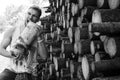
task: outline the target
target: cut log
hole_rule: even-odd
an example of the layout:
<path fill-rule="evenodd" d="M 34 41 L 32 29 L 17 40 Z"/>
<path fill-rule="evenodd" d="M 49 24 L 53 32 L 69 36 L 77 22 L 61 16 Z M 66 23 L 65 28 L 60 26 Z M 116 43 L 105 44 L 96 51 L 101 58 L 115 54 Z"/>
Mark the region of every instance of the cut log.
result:
<path fill-rule="evenodd" d="M 70 20 L 70 27 L 77 27 L 77 21 L 79 17 L 78 15 L 71 17 Z"/>
<path fill-rule="evenodd" d="M 77 77 L 77 73 L 79 66 L 81 69 L 81 63 L 72 61 L 70 63 L 70 72 L 73 76 L 73 78 Z"/>
<path fill-rule="evenodd" d="M 75 34 L 75 42 L 80 41 L 80 39 L 89 39 L 89 37 L 88 24 L 86 23 L 81 23 L 83 24 L 79 25 L 80 26 L 76 28 L 75 31 L 74 36 Z"/>
<path fill-rule="evenodd" d="M 70 70 L 68 69 L 61 69 L 60 73 L 62 78 L 64 79 L 65 78 L 70 77 Z"/>
<path fill-rule="evenodd" d="M 78 0 L 79 9 L 82 9 L 83 7 L 90 6 L 97 6 L 97 0 Z"/>
<path fill-rule="evenodd" d="M 74 3 L 72 3 L 71 8 L 71 10 L 72 16 L 76 15 L 78 11 L 78 5 Z"/>
<path fill-rule="evenodd" d="M 97 32 L 93 33 L 89 32 L 89 39 L 94 40 L 100 40 L 100 33 Z"/>
<path fill-rule="evenodd" d="M 119 75 L 120 73 L 120 58 L 114 58 L 116 59 L 107 60 L 103 60 L 95 62 L 94 61 L 91 65 L 92 70 L 94 74 L 98 73 L 102 73 L 104 77 L 105 76 L 112 76 Z"/>
<path fill-rule="evenodd" d="M 44 35 L 45 39 L 46 42 L 50 40 L 52 40 L 52 38 L 51 33 L 48 33 Z"/>
<path fill-rule="evenodd" d="M 107 22 L 119 22 L 120 20 L 120 14 L 119 16 L 120 10 L 118 9 L 98 9 L 100 10 L 96 10 L 93 12 L 92 19 L 93 24 L 94 23 Z"/>
<path fill-rule="evenodd" d="M 105 47 L 107 44 L 110 37 L 106 37 L 104 41 L 103 40 L 104 48 L 105 52 L 108 53 L 108 51 L 107 47 Z"/>
<path fill-rule="evenodd" d="M 77 22 L 77 26 L 78 26 L 82 24 L 82 18 L 78 16 Z"/>
<path fill-rule="evenodd" d="M 54 48 L 56 47 L 57 48 L 61 48 L 62 41 L 55 41 L 54 42 L 50 42 L 46 43 L 48 44 Z"/>
<path fill-rule="evenodd" d="M 53 60 L 54 65 L 55 63 L 55 67 L 56 71 L 60 71 L 62 68 L 66 68 L 66 60 L 64 58 L 60 58 L 54 57 Z"/>
<path fill-rule="evenodd" d="M 63 40 L 61 48 L 63 50 L 61 52 L 64 54 L 65 58 L 70 58 L 71 60 L 74 56 L 73 57 L 74 51 L 74 44 L 73 44 L 69 42 L 64 42 Z"/>
<path fill-rule="evenodd" d="M 91 53 L 93 56 L 96 52 L 100 51 L 104 51 L 104 49 L 103 42 L 102 42 L 99 40 L 93 40 L 95 41 L 91 41 L 90 46 Z"/>
<path fill-rule="evenodd" d="M 101 61 L 101 58 L 99 53 L 96 53 L 95 56 L 95 62 L 100 61 Z"/>
<path fill-rule="evenodd" d="M 75 42 L 74 45 L 74 53 L 77 54 L 79 53 L 79 49 L 81 49 L 81 45 L 80 40 L 79 42 Z"/>
<path fill-rule="evenodd" d="M 114 36 L 118 36 L 120 33 L 120 26 L 119 28 L 120 24 L 119 22 L 105 22 L 103 23 L 95 23 L 89 24 L 89 31 L 93 33 L 95 32 L 99 32 L 101 36 L 102 35 Z"/>
<path fill-rule="evenodd" d="M 78 27 L 76 27 L 74 35 L 75 39 L 75 42 L 79 42 L 80 40 L 80 28 Z"/>
<path fill-rule="evenodd" d="M 89 39 L 89 35 L 88 26 L 90 24 L 86 23 L 82 23 L 82 25 L 80 27 L 80 39 Z"/>
<path fill-rule="evenodd" d="M 74 45 L 71 43 L 66 43 L 62 42 L 62 46 L 61 47 L 62 51 L 61 52 L 66 54 L 66 56 L 72 53 L 74 53 Z"/>
<path fill-rule="evenodd" d="M 50 76 L 55 75 L 56 71 L 55 69 L 55 65 L 54 64 L 50 64 L 49 67 L 49 72 Z"/>
<path fill-rule="evenodd" d="M 105 35 L 101 35 L 100 38 L 100 39 L 103 43 L 107 38 L 107 36 Z"/>
<path fill-rule="evenodd" d="M 82 21 L 84 22 L 82 23 L 91 22 L 92 18 L 93 11 L 97 9 L 97 7 L 89 6 L 85 7 L 85 8 L 81 10 L 81 17 L 83 14 L 85 21 Z"/>
<path fill-rule="evenodd" d="M 109 38 L 108 39 L 104 44 L 105 50 L 111 57 L 119 57 L 120 55 L 120 38 L 118 37 L 111 38 L 113 37 Z"/>
<path fill-rule="evenodd" d="M 60 6 L 60 0 L 57 0 L 56 3 L 56 8 L 59 8 Z"/>
<path fill-rule="evenodd" d="M 95 55 L 95 61 L 107 60 L 111 59 L 109 55 L 105 52 L 96 52 Z"/>
<path fill-rule="evenodd" d="M 79 54 L 90 54 L 90 39 L 84 39 L 86 40 L 81 40 L 81 51 L 79 51 Z"/>
<path fill-rule="evenodd" d="M 118 76 L 105 77 L 100 77 L 94 78 L 91 80 L 120 80 L 120 75 L 116 75 Z"/>
<path fill-rule="evenodd" d="M 85 55 L 82 59 L 82 66 L 81 64 L 82 68 L 82 73 L 85 80 L 89 80 L 90 78 L 90 66 L 88 60 L 86 56 Z"/>
<path fill-rule="evenodd" d="M 110 9 L 115 9 L 119 7 L 120 3 L 120 1 L 118 0 L 108 0 L 108 2 Z"/>
<path fill-rule="evenodd" d="M 68 32 L 68 36 L 71 43 L 74 41 L 74 37 L 75 29 L 77 27 L 69 27 Z"/>
<path fill-rule="evenodd" d="M 81 65 L 79 65 L 77 69 L 77 77 L 79 80 L 83 80 L 82 69 Z"/>
<path fill-rule="evenodd" d="M 51 45 L 50 46 L 50 53 L 51 53 L 55 56 L 60 56 L 61 51 L 61 47 L 59 48 L 60 47 L 55 47 Z"/>
<path fill-rule="evenodd" d="M 97 7 L 103 9 L 109 9 L 109 7 L 108 0 L 97 0 Z"/>
<path fill-rule="evenodd" d="M 79 42 L 75 42 L 74 46 L 74 50 L 76 50 L 73 52 L 80 54 L 78 55 L 90 54 L 90 40 L 88 39 L 84 40 L 80 40 Z"/>

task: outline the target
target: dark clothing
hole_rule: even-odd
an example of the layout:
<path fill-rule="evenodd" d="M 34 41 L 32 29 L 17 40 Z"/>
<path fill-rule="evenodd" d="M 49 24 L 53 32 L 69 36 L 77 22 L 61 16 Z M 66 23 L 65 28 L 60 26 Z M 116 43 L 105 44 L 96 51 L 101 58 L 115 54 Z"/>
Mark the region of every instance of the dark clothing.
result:
<path fill-rule="evenodd" d="M 17 74 L 13 72 L 8 69 L 6 69 L 1 73 L 0 74 L 0 80 L 32 80 L 32 75 L 27 73 L 19 73 Z"/>
<path fill-rule="evenodd" d="M 0 74 L 0 80 L 15 80 L 15 78 L 17 74 L 7 69 L 6 69 L 1 73 Z"/>

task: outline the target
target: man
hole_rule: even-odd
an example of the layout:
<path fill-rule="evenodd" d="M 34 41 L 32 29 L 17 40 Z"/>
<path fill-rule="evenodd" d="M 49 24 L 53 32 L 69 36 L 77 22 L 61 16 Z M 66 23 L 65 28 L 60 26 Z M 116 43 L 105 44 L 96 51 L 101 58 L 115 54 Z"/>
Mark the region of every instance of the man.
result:
<path fill-rule="evenodd" d="M 41 58 L 42 59 L 46 59 L 47 57 L 47 50 L 44 44 L 44 42 L 41 38 L 40 36 L 35 39 L 32 43 L 29 49 L 26 53 L 28 53 L 28 55 L 21 60 L 18 59 L 14 56 L 13 55 L 11 51 L 10 50 L 6 50 L 7 47 L 11 47 L 15 42 L 18 38 L 24 29 L 27 25 L 27 24 L 31 22 L 38 26 L 36 23 L 38 22 L 41 15 L 41 10 L 40 8 L 36 6 L 33 6 L 28 9 L 28 11 L 27 16 L 26 16 L 24 21 L 23 21 L 15 27 L 13 27 L 7 30 L 4 35 L 3 39 L 0 44 L 0 55 L 7 57 L 10 59 L 10 63 L 8 67 L 0 74 L 0 80 L 15 80 L 16 75 L 20 73 L 26 73 L 30 74 L 34 71 L 34 67 L 35 67 L 37 63 L 37 59 L 38 53 Z M 20 53 L 20 51 L 18 50 L 16 50 L 15 53 Z M 42 31 L 41 29 L 40 32 Z"/>

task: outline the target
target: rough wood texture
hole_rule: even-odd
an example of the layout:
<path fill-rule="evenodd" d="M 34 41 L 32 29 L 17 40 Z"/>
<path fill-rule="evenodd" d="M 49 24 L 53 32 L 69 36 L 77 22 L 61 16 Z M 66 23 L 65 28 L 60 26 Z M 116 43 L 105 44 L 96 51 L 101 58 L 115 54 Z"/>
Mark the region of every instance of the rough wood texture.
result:
<path fill-rule="evenodd" d="M 62 53 L 65 53 L 66 55 L 69 54 L 74 53 L 74 45 L 71 43 L 65 43 L 63 42 L 61 47 L 62 51 Z"/>
<path fill-rule="evenodd" d="M 82 39 L 89 39 L 90 35 L 89 37 L 88 25 L 90 24 L 86 23 L 83 23 L 79 25 L 80 26 L 76 28 L 75 31 L 74 36 L 75 34 L 75 42 L 77 42 L 81 40 Z"/>
<path fill-rule="evenodd" d="M 103 9 L 109 9 L 109 7 L 108 0 L 97 0 L 97 7 Z"/>
<path fill-rule="evenodd" d="M 54 65 L 55 63 L 55 67 L 56 71 L 60 71 L 62 68 L 66 68 L 66 60 L 64 58 L 60 58 L 54 57 L 53 60 Z"/>
<path fill-rule="evenodd" d="M 55 75 L 56 71 L 55 69 L 55 65 L 54 64 L 50 64 L 49 67 L 49 72 L 50 76 L 53 75 Z"/>
<path fill-rule="evenodd" d="M 118 9 L 98 9 L 94 11 L 92 17 L 92 22 L 119 22 L 120 20 L 120 14 L 119 16 L 120 10 Z"/>
<path fill-rule="evenodd" d="M 98 51 L 97 53 L 96 51 L 94 58 L 95 56 L 95 61 L 107 60 L 111 59 L 109 55 L 105 52 Z"/>
<path fill-rule="evenodd" d="M 78 50 L 74 52 L 78 52 L 79 56 L 80 55 L 90 54 L 90 40 L 88 39 L 84 40 L 79 40 L 81 41 L 77 43 L 77 49 L 75 50 Z"/>
<path fill-rule="evenodd" d="M 70 70 L 65 68 L 61 69 L 60 73 L 62 78 L 65 78 L 70 77 Z"/>
<path fill-rule="evenodd" d="M 92 63 L 92 71 L 95 73 L 102 73 L 104 77 L 105 76 L 110 76 L 119 75 L 120 73 L 120 58 L 114 58 L 116 59 L 107 60 L 103 60 L 95 62 Z"/>
<path fill-rule="evenodd" d="M 89 31 L 93 33 L 95 32 L 99 32 L 101 36 L 102 35 L 115 36 L 119 36 L 120 32 L 120 23 L 118 22 L 106 22 L 102 23 L 93 23 L 89 25 Z"/>
<path fill-rule="evenodd" d="M 49 52 L 53 54 L 55 56 L 59 56 L 61 52 L 61 47 L 55 47 L 51 45 L 50 44 L 50 48 Z"/>
<path fill-rule="evenodd" d="M 120 80 L 120 75 L 116 76 L 108 77 L 100 77 L 94 78 L 91 80 Z"/>
<path fill-rule="evenodd" d="M 102 42 L 99 40 L 93 40 L 95 41 L 91 41 L 90 46 L 91 53 L 93 56 L 96 52 L 100 51 L 104 51 L 104 49 L 103 42 Z"/>
<path fill-rule="evenodd" d="M 81 14 L 83 14 L 84 17 L 84 20 L 83 23 L 90 22 L 92 21 L 92 15 L 94 10 L 97 9 L 97 7 L 93 7 L 93 6 L 87 6 L 84 8 L 84 10 L 81 10 Z M 83 11 L 85 11 L 83 12 Z M 84 13 L 84 14 L 83 13 Z"/>
<path fill-rule="evenodd" d="M 97 0 L 78 0 L 78 4 L 80 9 L 81 9 L 86 6 L 97 6 Z"/>
<path fill-rule="evenodd" d="M 70 72 L 73 76 L 73 78 L 77 77 L 77 73 L 79 68 L 81 68 L 81 63 L 72 61 L 70 63 Z"/>

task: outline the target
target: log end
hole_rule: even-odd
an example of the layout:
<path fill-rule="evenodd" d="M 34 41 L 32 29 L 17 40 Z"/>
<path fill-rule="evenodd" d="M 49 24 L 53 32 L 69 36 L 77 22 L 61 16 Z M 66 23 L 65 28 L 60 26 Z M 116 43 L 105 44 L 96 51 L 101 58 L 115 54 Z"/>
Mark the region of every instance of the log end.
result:
<path fill-rule="evenodd" d="M 49 70 L 50 76 L 54 74 L 55 72 L 55 65 L 54 64 L 50 64 L 49 66 Z"/>
<path fill-rule="evenodd" d="M 93 41 L 91 41 L 90 46 L 91 54 L 94 55 L 95 55 L 95 49 Z"/>
<path fill-rule="evenodd" d="M 101 14 L 97 9 L 93 11 L 92 18 L 92 23 L 101 23 L 102 22 L 101 15 Z"/>
<path fill-rule="evenodd" d="M 85 80 L 89 80 L 90 76 L 90 70 L 88 61 L 86 56 L 85 55 L 82 59 L 82 72 Z"/>
<path fill-rule="evenodd" d="M 76 42 L 80 41 L 80 30 L 78 26 L 75 30 L 75 42 Z"/>
<path fill-rule="evenodd" d="M 101 54 L 97 53 L 95 55 L 95 62 L 96 62 L 101 60 L 100 55 Z"/>
<path fill-rule="evenodd" d="M 55 57 L 53 57 L 53 61 L 55 66 L 55 70 L 58 71 L 58 59 Z"/>
<path fill-rule="evenodd" d="M 69 28 L 68 31 L 68 36 L 71 43 L 72 41 L 73 36 L 73 32 L 72 28 Z"/>
<path fill-rule="evenodd" d="M 97 0 L 97 7 L 100 8 L 104 5 L 104 0 Z"/>
<path fill-rule="evenodd" d="M 120 4 L 120 0 L 108 0 L 108 2 L 110 9 L 114 9 L 118 8 L 119 4 Z"/>
<path fill-rule="evenodd" d="M 114 39 L 115 38 L 109 38 L 109 39 L 106 46 L 108 50 L 107 50 L 109 55 L 112 57 L 114 57 L 116 53 L 117 49 L 116 51 L 116 43 Z"/>
<path fill-rule="evenodd" d="M 78 3 L 79 9 L 82 9 L 84 5 L 84 0 L 78 0 L 79 5 Z"/>

